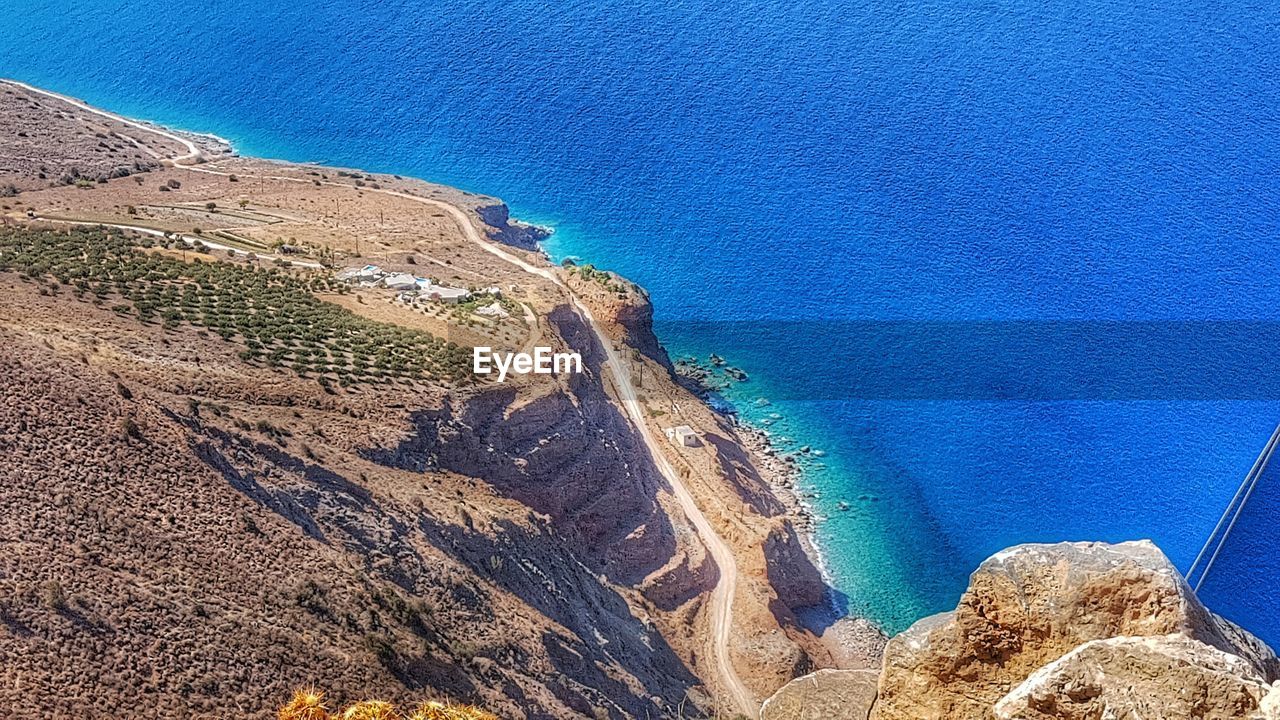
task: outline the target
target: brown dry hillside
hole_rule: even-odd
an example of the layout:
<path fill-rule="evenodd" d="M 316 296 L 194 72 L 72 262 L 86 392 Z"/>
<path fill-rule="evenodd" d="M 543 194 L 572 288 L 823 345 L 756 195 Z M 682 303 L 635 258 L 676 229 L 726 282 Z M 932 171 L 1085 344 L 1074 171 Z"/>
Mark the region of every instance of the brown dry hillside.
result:
<path fill-rule="evenodd" d="M 242 362 L 237 345 L 190 325 L 165 330 L 96 303 L 0 273 L 0 502 L 6 510 L 0 525 L 0 619 L 0 660 L 10 681 L 0 687 L 0 705 L 16 712 L 33 696 L 47 703 L 41 713 L 110 718 L 145 696 L 158 717 L 224 717 L 234 708 L 259 718 L 298 684 L 322 684 L 340 699 L 373 695 L 409 702 L 427 691 L 497 709 L 508 717 L 550 717 L 597 712 L 660 713 L 697 682 L 652 627 L 634 616 L 626 601 L 575 559 L 581 550 L 555 534 L 547 518 L 455 474 L 398 472 L 359 457 L 400 437 L 403 406 L 439 403 L 441 393 L 426 387 L 373 386 L 330 394 L 312 380 Z"/>
<path fill-rule="evenodd" d="M 764 697 L 798 672 L 831 663 L 831 654 L 796 619 L 796 610 L 823 601 L 825 589 L 782 505 L 732 424 L 677 384 L 651 330 L 641 290 L 620 305 L 582 294 L 629 352 L 653 435 L 675 421 L 692 424 L 708 441 L 700 448 L 661 447 L 738 562 L 729 648 L 713 647 L 707 599 L 720 581 L 719 570 L 616 396 L 597 337 L 557 280 L 498 257 L 463 229 L 526 247 L 535 230 L 511 223 L 495 200 L 400 177 L 236 157 L 225 145 L 195 137 L 201 160 L 175 164 L 187 140 L 108 118 L 6 82 L 0 87 L 0 271 L 0 707 L 6 718 L 267 718 L 300 686 L 325 688 L 334 708 L 362 699 L 413 707 L 429 699 L 476 704 L 504 718 L 658 718 L 711 715 L 728 709 L 722 667 L 728 661 L 753 696 Z M 510 350 L 538 345 L 582 351 L 585 373 L 519 378 L 501 386 L 468 373 L 469 347 L 479 343 Z M 367 263 L 474 290 L 483 298 L 456 305 L 401 301 L 393 290 L 339 284 L 338 272 Z M 91 158 L 110 166 L 132 148 L 148 158 L 129 171 L 84 178 Z M 546 263 L 520 247 L 505 248 L 524 262 Z"/>

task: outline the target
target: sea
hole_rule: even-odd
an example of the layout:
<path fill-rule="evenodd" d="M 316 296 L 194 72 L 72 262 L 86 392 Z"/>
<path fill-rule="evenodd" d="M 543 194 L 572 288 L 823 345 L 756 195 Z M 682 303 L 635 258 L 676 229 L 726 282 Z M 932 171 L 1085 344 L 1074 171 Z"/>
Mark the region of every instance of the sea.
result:
<path fill-rule="evenodd" d="M 125 114 L 226 137 L 247 154 L 413 175 L 506 199 L 518 217 L 555 228 L 547 253 L 621 272 L 650 290 L 659 336 L 674 357 L 719 355 L 750 378 L 728 383 L 722 397 L 803 464 L 802 492 L 818 517 L 816 536 L 840 613 L 869 617 L 891 633 L 955 604 L 972 571 L 994 551 L 1022 542 L 1154 540 L 1182 570 L 1189 568 L 1280 418 L 1280 251 L 1280 4 L 1254 1 L 808 0 L 723 2 L 622 0 L 360 0 L 171 2 L 10 0 L 0 18 L 0 73 Z M 1280 644 L 1280 479 L 1264 476 L 1214 561 L 1200 595 L 1218 612 Z"/>

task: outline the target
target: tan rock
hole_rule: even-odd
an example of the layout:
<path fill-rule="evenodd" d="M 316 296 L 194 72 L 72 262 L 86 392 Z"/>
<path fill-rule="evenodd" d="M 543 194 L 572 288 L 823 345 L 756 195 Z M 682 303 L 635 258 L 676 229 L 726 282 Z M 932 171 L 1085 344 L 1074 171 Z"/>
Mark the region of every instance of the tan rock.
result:
<path fill-rule="evenodd" d="M 1088 642 L 1036 672 L 995 705 L 995 717 L 1001 720 L 1091 720 L 1097 718 L 1158 718 L 1165 720 L 1223 720 L 1239 718 L 1276 718 L 1274 712 L 1261 709 L 1269 688 L 1251 663 L 1183 635 L 1156 637 L 1126 637 Z"/>
<path fill-rule="evenodd" d="M 761 720 L 866 720 L 876 697 L 878 673 L 870 670 L 834 670 L 826 669 L 794 680 L 784 686 L 763 704 L 761 711 Z"/>
<path fill-rule="evenodd" d="M 878 699 L 871 716 L 877 720 L 956 720 L 993 718 L 993 705 L 1035 671 L 1090 641 L 1125 636 L 1161 636 L 1180 633 L 1241 658 L 1255 669 L 1255 674 L 1269 681 L 1276 677 L 1276 659 L 1269 649 L 1240 629 L 1214 616 L 1199 603 L 1177 570 L 1152 543 L 1144 541 L 1117 544 L 1081 543 L 1018 546 L 994 555 L 974 573 L 956 611 L 922 620 L 887 643 Z"/>

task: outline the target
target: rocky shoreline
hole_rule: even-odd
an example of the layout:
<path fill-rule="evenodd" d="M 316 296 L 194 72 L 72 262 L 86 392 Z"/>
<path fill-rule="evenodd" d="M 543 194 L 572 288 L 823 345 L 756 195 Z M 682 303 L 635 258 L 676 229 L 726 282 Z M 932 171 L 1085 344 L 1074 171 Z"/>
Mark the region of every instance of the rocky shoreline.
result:
<path fill-rule="evenodd" d="M 722 392 L 736 384 L 749 382 L 750 376 L 718 353 L 711 353 L 704 359 L 688 356 L 672 358 L 651 329 L 651 316 L 646 313 L 644 319 L 636 318 L 628 326 L 643 325 L 647 341 L 640 342 L 640 350 L 672 371 L 678 383 L 693 394 L 709 409 L 732 424 L 737 437 L 771 494 L 784 508 L 782 515 L 794 529 L 804 555 L 818 572 L 827 588 L 826 607 L 816 607 L 801 620 L 808 629 L 818 636 L 837 667 L 854 669 L 878 667 L 887 637 L 884 631 L 868 618 L 848 614 L 840 604 L 825 557 L 815 538 L 817 513 L 810 500 L 815 494 L 804 489 L 805 460 L 820 460 L 826 452 L 804 445 L 793 448 L 784 447 L 768 430 L 743 418 L 737 405 L 723 396 Z M 556 262 L 539 243 L 537 252 L 550 262 Z M 638 338 L 629 336 L 626 341 L 635 348 Z M 756 402 L 768 404 L 763 398 Z"/>
<path fill-rule="evenodd" d="M 712 353 L 705 362 L 693 357 L 678 358 L 674 364 L 677 376 L 709 407 L 730 419 L 743 446 L 753 458 L 763 480 L 767 483 L 776 499 L 785 507 L 787 517 L 795 529 L 804 552 L 834 594 L 835 590 L 825 556 L 815 537 L 817 514 L 809 499 L 814 496 L 802 489 L 805 469 L 800 457 L 822 458 L 825 453 L 805 445 L 794 451 L 783 449 L 768 431 L 742 418 L 734 404 L 720 394 L 733 383 L 747 381 L 747 373 L 728 364 L 722 356 Z M 820 636 L 839 668 L 864 669 L 879 667 L 888 635 L 870 619 L 850 614 L 838 607 L 835 597 L 831 595 L 828 608 L 809 619 L 812 629 Z"/>
<path fill-rule="evenodd" d="M 822 556 L 812 538 L 815 527 L 815 514 L 799 486 L 804 472 L 796 454 L 783 450 L 766 430 L 742 419 L 735 406 L 720 394 L 731 382 L 746 382 L 746 372 L 727 364 L 719 355 L 712 353 L 706 363 L 686 356 L 675 361 L 676 373 L 693 392 L 714 410 L 731 419 L 744 446 L 757 461 L 757 467 L 777 498 L 787 509 L 789 515 L 806 546 L 806 551 L 825 576 L 827 575 Z M 813 452 L 806 446 L 801 451 Z"/>

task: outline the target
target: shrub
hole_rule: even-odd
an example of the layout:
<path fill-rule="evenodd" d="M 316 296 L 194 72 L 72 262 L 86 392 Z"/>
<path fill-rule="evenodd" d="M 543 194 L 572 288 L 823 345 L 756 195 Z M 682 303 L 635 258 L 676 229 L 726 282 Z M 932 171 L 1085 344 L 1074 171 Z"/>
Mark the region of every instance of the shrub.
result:
<path fill-rule="evenodd" d="M 121 422 L 121 432 L 125 439 L 141 439 L 141 433 L 139 428 L 135 421 L 131 418 L 124 418 Z"/>
<path fill-rule="evenodd" d="M 280 708 L 277 715 L 278 720 L 401 720 L 498 720 L 497 716 L 471 705 L 432 701 L 424 702 L 407 716 L 400 715 L 392 704 L 377 700 L 357 702 L 334 714 L 330 714 L 325 704 L 323 693 L 314 689 L 296 690 L 290 701 Z"/>
<path fill-rule="evenodd" d="M 400 720 L 394 708 L 390 703 L 375 700 L 358 702 L 346 708 L 341 715 L 341 720 Z"/>
<path fill-rule="evenodd" d="M 498 720 L 496 716 L 471 705 L 458 705 L 429 701 L 421 705 L 409 716 L 407 720 Z"/>
<path fill-rule="evenodd" d="M 66 609 L 67 605 L 67 597 L 64 589 L 60 582 L 52 580 L 43 585 L 43 597 L 45 606 L 52 610 L 61 611 Z"/>
<path fill-rule="evenodd" d="M 312 689 L 296 690 L 290 701 L 280 708 L 278 712 L 278 720 L 329 720 L 330 716 L 324 703 L 324 696 L 322 692 Z"/>

